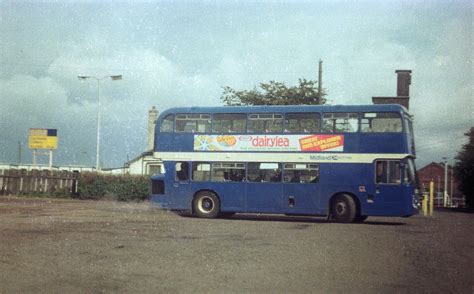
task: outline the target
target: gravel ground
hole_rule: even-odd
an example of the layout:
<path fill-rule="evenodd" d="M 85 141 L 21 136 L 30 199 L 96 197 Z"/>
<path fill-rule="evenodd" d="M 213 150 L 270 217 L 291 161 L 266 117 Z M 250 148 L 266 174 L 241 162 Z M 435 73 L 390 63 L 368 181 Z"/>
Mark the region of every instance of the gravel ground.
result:
<path fill-rule="evenodd" d="M 474 293 L 474 278 L 473 269 L 474 241 L 472 234 L 474 214 L 446 211 L 436 211 L 433 217 L 416 216 L 409 218 L 369 218 L 364 224 L 340 224 L 328 222 L 321 218 L 256 215 L 237 215 L 229 219 L 198 219 L 152 209 L 147 204 L 4 197 L 0 199 L 0 293 L 24 292 L 45 293 L 143 292 L 200 293 L 309 293 Z"/>

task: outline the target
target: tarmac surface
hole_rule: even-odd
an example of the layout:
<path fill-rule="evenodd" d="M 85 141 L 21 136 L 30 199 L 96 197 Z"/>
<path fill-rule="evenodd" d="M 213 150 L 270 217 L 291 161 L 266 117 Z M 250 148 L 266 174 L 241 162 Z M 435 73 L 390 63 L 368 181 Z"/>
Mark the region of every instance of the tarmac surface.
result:
<path fill-rule="evenodd" d="M 362 224 L 340 224 L 329 222 L 322 218 L 238 214 L 228 219 L 200 219 L 182 216 L 149 208 L 148 203 L 123 203 L 108 201 L 88 201 L 23 198 L 0 196 L 0 293 L 138 293 L 342 293 L 474 293 L 473 257 L 474 253 L 474 214 L 449 211 L 436 211 L 433 217 L 416 216 L 409 218 L 370 218 Z"/>

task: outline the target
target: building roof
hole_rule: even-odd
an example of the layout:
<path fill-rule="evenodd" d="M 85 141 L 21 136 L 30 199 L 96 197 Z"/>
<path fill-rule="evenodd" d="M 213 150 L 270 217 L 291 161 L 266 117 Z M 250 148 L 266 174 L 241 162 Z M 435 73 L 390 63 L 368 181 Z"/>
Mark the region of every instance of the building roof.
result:
<path fill-rule="evenodd" d="M 142 153 L 138 156 L 130 160 L 125 163 L 125 166 L 129 166 L 132 163 L 139 160 L 140 159 L 147 156 L 151 156 L 153 155 L 153 151 L 151 149 L 150 151 L 146 151 Z"/>
<path fill-rule="evenodd" d="M 444 163 L 440 163 L 432 162 L 425 166 L 419 169 L 418 168 L 418 173 L 423 173 L 426 169 L 434 167 L 439 169 L 444 170 L 445 168 Z M 452 166 L 448 164 L 448 170 L 451 170 L 453 168 Z"/>

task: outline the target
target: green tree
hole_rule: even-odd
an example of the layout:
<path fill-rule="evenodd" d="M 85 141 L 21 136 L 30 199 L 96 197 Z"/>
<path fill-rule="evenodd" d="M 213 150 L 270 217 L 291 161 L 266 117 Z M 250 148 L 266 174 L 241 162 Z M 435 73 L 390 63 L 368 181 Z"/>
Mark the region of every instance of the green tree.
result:
<path fill-rule="evenodd" d="M 326 94 L 324 88 L 320 96 L 318 91 L 317 82 L 315 81 L 303 79 L 299 79 L 299 85 L 296 86 L 288 87 L 282 82 L 271 81 L 268 83 L 261 83 L 258 88 L 256 87 L 252 90 L 243 90 L 239 91 L 227 86 L 223 87 L 224 90 L 221 99 L 224 104 L 229 106 L 250 105 L 309 105 L 326 104 Z"/>
<path fill-rule="evenodd" d="M 454 170 L 456 178 L 459 182 L 459 190 L 464 194 L 466 198 L 466 202 L 469 207 L 474 208 L 474 127 L 471 127 L 469 131 L 465 133 L 469 140 L 461 149 L 456 157 L 457 162 L 454 167 Z"/>

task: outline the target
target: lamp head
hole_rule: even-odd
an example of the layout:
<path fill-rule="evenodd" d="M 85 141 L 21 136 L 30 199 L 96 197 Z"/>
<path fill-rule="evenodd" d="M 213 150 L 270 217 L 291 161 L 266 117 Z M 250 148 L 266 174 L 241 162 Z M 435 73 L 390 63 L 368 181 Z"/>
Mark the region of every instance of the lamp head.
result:
<path fill-rule="evenodd" d="M 122 75 L 114 75 L 110 76 L 111 79 L 114 80 L 122 80 Z"/>

